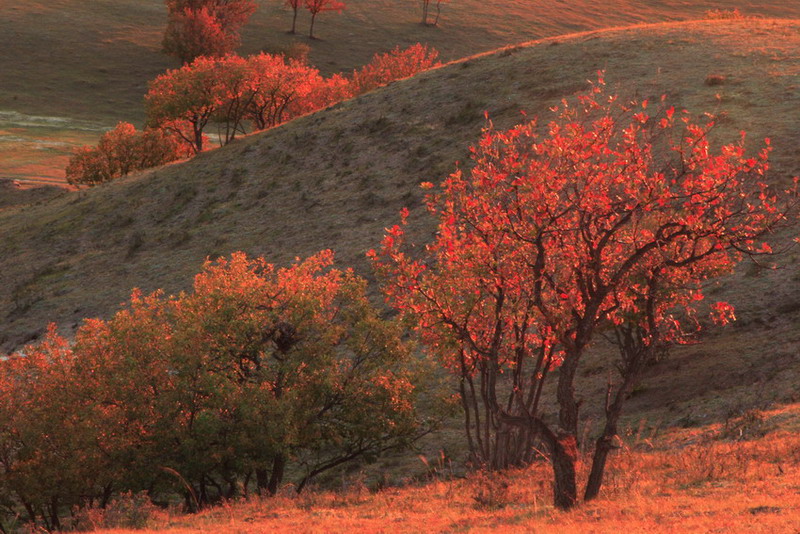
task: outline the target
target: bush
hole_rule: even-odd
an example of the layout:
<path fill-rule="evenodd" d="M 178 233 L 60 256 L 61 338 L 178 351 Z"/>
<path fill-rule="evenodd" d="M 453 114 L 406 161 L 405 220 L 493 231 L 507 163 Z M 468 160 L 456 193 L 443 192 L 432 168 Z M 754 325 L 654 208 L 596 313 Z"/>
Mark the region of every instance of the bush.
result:
<path fill-rule="evenodd" d="M 360 94 L 390 83 L 397 80 L 409 77 L 438 65 L 437 58 L 439 53 L 434 49 L 418 43 L 402 51 L 399 46 L 387 54 L 376 54 L 371 61 L 360 70 L 353 73 L 352 82 L 354 94 Z"/>
<path fill-rule="evenodd" d="M 188 156 L 187 147 L 176 136 L 162 129 L 146 129 L 138 133 L 134 126 L 121 121 L 115 128 L 102 136 L 97 147 L 86 146 L 78 148 L 66 167 L 66 179 L 72 185 L 97 185 L 126 175 L 132 172 L 161 165 Z"/>
<path fill-rule="evenodd" d="M 3 509 L 50 530 L 59 528 L 63 512 L 107 505 L 105 512 L 81 511 L 81 521 L 139 525 L 148 519 L 141 491 L 164 500 L 181 493 L 189 510 L 236 497 L 242 487 L 255 486 L 260 493 L 276 494 L 290 466 L 298 491 L 319 474 L 354 460 L 372 459 L 388 450 L 408 446 L 420 430 L 416 415 L 409 348 L 401 339 L 400 325 L 381 319 L 365 295 L 366 282 L 351 272 L 331 269 L 332 253 L 323 252 L 283 270 L 240 253 L 204 266 L 191 292 L 168 298 L 159 292 L 146 296 L 135 290 L 128 308 L 106 321 L 89 319 L 79 328 L 72 346 L 52 330 L 44 342 L 0 362 L 0 502 L 8 505 Z M 114 492 L 135 492 L 113 502 Z"/>

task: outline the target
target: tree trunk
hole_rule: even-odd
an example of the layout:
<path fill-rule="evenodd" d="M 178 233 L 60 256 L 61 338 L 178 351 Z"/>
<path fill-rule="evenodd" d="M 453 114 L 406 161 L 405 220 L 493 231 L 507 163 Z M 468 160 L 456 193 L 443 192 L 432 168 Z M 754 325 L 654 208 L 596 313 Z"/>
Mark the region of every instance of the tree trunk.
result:
<path fill-rule="evenodd" d="M 194 127 L 195 149 L 197 154 L 201 153 L 203 149 L 203 133 L 201 129 L 195 123 Z"/>
<path fill-rule="evenodd" d="M 597 440 L 593 458 L 591 472 L 588 480 L 584 496 L 584 501 L 590 501 L 598 496 L 603 480 L 604 471 L 609 453 L 613 448 L 613 435 L 609 437 L 605 433 Z"/>
<path fill-rule="evenodd" d="M 431 0 L 422 0 L 422 17 L 421 24 L 423 25 L 427 25 L 427 21 L 429 2 Z"/>
<path fill-rule="evenodd" d="M 287 461 L 286 455 L 282 454 L 278 454 L 273 461 L 273 466 L 267 489 L 269 495 L 274 496 L 277 492 L 281 482 L 282 482 Z"/>
<path fill-rule="evenodd" d="M 551 452 L 551 459 L 554 475 L 554 504 L 557 509 L 568 510 L 574 507 L 577 503 L 576 463 L 577 459 L 577 441 L 574 435 L 566 433 L 558 436 L 553 445 Z"/>
<path fill-rule="evenodd" d="M 313 31 L 316 15 L 316 13 L 312 13 L 312 15 L 309 33 L 309 37 L 310 39 L 314 39 Z"/>
<path fill-rule="evenodd" d="M 267 470 L 262 468 L 255 469 L 256 478 L 256 482 L 257 490 L 259 494 L 263 494 L 268 487 L 269 483 L 269 478 Z"/>
<path fill-rule="evenodd" d="M 295 34 L 296 32 L 296 23 L 298 10 L 296 7 L 294 10 L 292 26 L 291 31 L 288 33 Z"/>

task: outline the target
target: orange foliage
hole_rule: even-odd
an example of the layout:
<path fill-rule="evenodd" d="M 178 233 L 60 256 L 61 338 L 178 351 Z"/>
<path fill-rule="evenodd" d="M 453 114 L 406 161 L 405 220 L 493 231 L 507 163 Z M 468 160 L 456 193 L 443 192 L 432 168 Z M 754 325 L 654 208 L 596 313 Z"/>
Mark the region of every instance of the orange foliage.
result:
<path fill-rule="evenodd" d="M 148 128 L 138 133 L 134 126 L 128 123 L 120 122 L 115 129 L 108 132 L 102 136 L 97 147 L 81 146 L 71 158 L 66 169 L 66 179 L 72 185 L 97 185 L 128 174 L 135 171 L 164 164 L 189 155 L 188 147 L 179 138 L 165 130 Z"/>
<path fill-rule="evenodd" d="M 743 139 L 713 153 L 707 135 L 713 124 L 695 125 L 669 108 L 650 116 L 646 102 L 623 105 L 603 93 L 602 78 L 574 109 L 565 101 L 543 132 L 533 120 L 500 132 L 489 125 L 472 151 L 474 166 L 468 173 L 457 171 L 442 183 L 441 191 L 428 197 L 429 210 L 440 218 L 435 242 L 427 247 L 425 258 L 415 259 L 403 252 L 404 230 L 400 225 L 389 229 L 380 252 L 371 253 L 384 277 L 387 298 L 404 315 L 413 320 L 422 339 L 460 379 L 470 447 L 475 463 L 497 469 L 528 461 L 532 440 L 543 442 L 553 461 L 556 507 L 569 508 L 577 502 L 574 449 L 577 433 L 579 403 L 574 386 L 575 375 L 600 330 L 606 332 L 620 351 L 621 383 L 598 402 L 607 419 L 597 445 L 585 498 L 596 498 L 623 405 L 650 360 L 667 345 L 680 342 L 699 327 L 694 317 L 704 281 L 729 272 L 744 257 L 771 253 L 762 240 L 797 210 L 798 187 L 776 193 L 764 183 L 769 144 L 754 157 L 746 156 Z M 544 385 L 556 367 L 558 412 L 548 416 L 540 402 Z M 714 306 L 717 319 L 724 322 L 732 318 L 732 308 L 725 303 Z"/>
<path fill-rule="evenodd" d="M 312 478 L 329 469 L 360 458 L 407 446 L 419 430 L 406 348 L 398 325 L 382 320 L 366 298 L 364 281 L 349 271 L 332 270 L 333 253 L 325 251 L 286 268 L 277 268 L 261 259 L 248 259 L 242 252 L 206 265 L 189 293 L 167 298 L 159 291 L 147 296 L 134 290 L 129 306 L 108 321 L 89 319 L 79 328 L 72 348 L 52 330 L 46 340 L 0 363 L 0 501 L 10 513 L 26 513 L 29 520 L 54 529 L 63 510 L 106 501 L 119 491 L 148 491 L 152 497 L 182 493 L 189 511 L 253 489 L 273 495 L 283 483 L 287 464 L 296 464 L 292 474 L 299 490 Z"/>
<path fill-rule="evenodd" d="M 399 46 L 385 54 L 376 54 L 371 61 L 360 70 L 353 72 L 352 81 L 354 94 L 360 94 L 390 83 L 394 81 L 412 76 L 420 72 L 437 66 L 438 51 L 418 43 L 406 49 L 401 50 Z"/>

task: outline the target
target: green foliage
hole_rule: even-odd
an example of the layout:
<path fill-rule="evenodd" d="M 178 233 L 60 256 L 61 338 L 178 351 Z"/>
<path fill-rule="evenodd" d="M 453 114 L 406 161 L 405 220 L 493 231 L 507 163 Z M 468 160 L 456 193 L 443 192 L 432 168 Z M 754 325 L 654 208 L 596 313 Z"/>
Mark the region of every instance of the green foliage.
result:
<path fill-rule="evenodd" d="M 365 281 L 349 271 L 331 270 L 332 252 L 323 252 L 283 270 L 240 253 L 207 265 L 195 280 L 193 292 L 166 298 L 160 291 L 146 296 L 134 290 L 129 306 L 108 321 L 88 319 L 78 331 L 72 347 L 52 331 L 45 342 L 0 363 L 0 498 L 28 511 L 28 519 L 56 529 L 60 511 L 94 502 L 107 502 L 116 491 L 148 491 L 152 497 L 181 492 L 189 509 L 233 497 L 253 479 L 259 491 L 273 494 L 283 482 L 287 464 L 293 464 L 300 488 L 316 475 L 354 459 L 372 459 L 386 450 L 407 446 L 420 431 L 415 409 L 414 373 L 399 325 L 380 318 L 365 296 Z"/>

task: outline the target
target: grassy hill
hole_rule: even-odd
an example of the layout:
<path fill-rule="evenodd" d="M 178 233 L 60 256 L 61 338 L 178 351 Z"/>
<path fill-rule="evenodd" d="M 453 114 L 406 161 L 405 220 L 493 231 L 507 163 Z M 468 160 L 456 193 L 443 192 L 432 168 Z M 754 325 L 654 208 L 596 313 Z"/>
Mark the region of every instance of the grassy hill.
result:
<path fill-rule="evenodd" d="M 720 115 L 715 141 L 732 141 L 745 129 L 753 152 L 765 136 L 773 141 L 771 182 L 780 186 L 800 172 L 796 151 L 800 138 L 800 20 L 765 19 L 665 23 L 594 31 L 546 39 L 466 58 L 194 158 L 84 191 L 3 192 L 0 214 L 0 347 L 7 352 L 40 335 L 49 321 L 56 321 L 66 333 L 85 317 L 110 316 L 134 287 L 178 291 L 189 286 L 203 259 L 242 250 L 282 264 L 325 248 L 334 248 L 340 265 L 352 265 L 365 276 L 371 273 L 363 254 L 379 242 L 385 227 L 397 221 L 400 207 L 409 206 L 416 239 L 425 240 L 435 227 L 421 206 L 420 181 L 437 182 L 454 170 L 456 160 L 468 165 L 468 146 L 478 138 L 486 110 L 499 128 L 519 122 L 521 109 L 546 121 L 550 105 L 583 89 L 601 68 L 611 89 L 624 97 L 656 98 L 665 93 L 670 103 L 698 114 L 707 111 Z M 411 489 L 370 496 L 324 495 L 271 506 L 270 519 L 262 508 L 212 511 L 209 524 L 249 533 L 251 518 L 269 532 L 271 519 L 301 531 L 310 511 L 334 522 L 320 531 L 378 530 L 381 524 L 419 511 L 409 529 L 441 519 L 443 529 L 525 530 L 534 518 L 545 532 L 567 525 L 577 532 L 592 529 L 599 518 L 605 531 L 660 529 L 662 524 L 699 531 L 738 526 L 775 531 L 797 519 L 791 514 L 798 481 L 795 428 L 778 412 L 770 416 L 777 433 L 738 447 L 724 441 L 695 447 L 703 433 L 715 433 L 748 409 L 800 402 L 800 327 L 800 251 L 795 248 L 781 258 L 780 270 L 748 265 L 708 290 L 712 296 L 727 299 L 737 307 L 738 322 L 726 329 L 708 329 L 698 344 L 680 348 L 653 367 L 628 403 L 627 427 L 653 429 L 688 427 L 672 441 L 660 441 L 656 450 L 619 458 L 614 464 L 632 467 L 631 476 L 615 468 L 606 498 L 567 518 L 548 507 L 549 488 L 527 486 L 531 480 L 549 481 L 535 472 L 511 475 L 508 500 L 524 505 L 472 512 L 482 481 L 435 483 L 418 491 Z M 578 386 L 591 399 L 603 390 L 607 370 L 600 358 L 580 376 Z M 636 526 L 627 517 L 650 513 L 662 523 Z M 180 525 L 176 533 L 217 528 L 201 523 Z M 727 514 L 722 522 L 708 523 L 717 514 Z M 591 410 L 586 410 L 586 426 L 593 425 Z M 721 472 L 707 472 L 707 466 L 720 465 Z M 789 233 L 776 238 L 788 243 Z"/>
<path fill-rule="evenodd" d="M 0 125 L 0 178 L 12 178 L 34 183 L 60 182 L 68 155 L 75 146 L 94 143 L 103 129 L 113 127 L 119 120 L 143 123 L 142 99 L 147 82 L 166 69 L 178 65 L 159 51 L 167 11 L 162 0 L 30 0 L 0 3 Z M 586 30 L 633 24 L 703 18 L 708 10 L 737 8 L 746 15 L 800 18 L 800 4 L 746 0 L 708 0 L 703 2 L 614 0 L 600 3 L 587 0 L 552 1 L 542 0 L 456 0 L 444 4 L 439 27 L 420 26 L 418 0 L 349 0 L 343 14 L 324 13 L 317 22 L 319 40 L 309 40 L 305 35 L 308 24 L 307 12 L 299 16 L 297 36 L 289 35 L 290 15 L 280 0 L 258 0 L 258 10 L 243 32 L 242 55 L 260 51 L 282 51 L 296 42 L 311 46 L 310 61 L 326 73 L 352 69 L 369 61 L 373 54 L 420 41 L 440 50 L 445 60 L 453 60 L 518 42 Z"/>
<path fill-rule="evenodd" d="M 800 21 L 746 20 L 660 24 L 585 33 L 533 42 L 456 62 L 179 164 L 168 166 L 89 190 L 59 193 L 55 198 L 30 198 L 27 204 L 0 208 L 0 343 L 8 351 L 39 336 L 49 321 L 55 321 L 68 333 L 83 317 L 110 316 L 133 288 L 174 292 L 187 287 L 204 259 L 240 249 L 281 264 L 324 248 L 335 248 L 339 262 L 370 274 L 363 254 L 379 242 L 384 227 L 395 223 L 400 206 L 410 206 L 417 236 L 424 239 L 434 228 L 421 207 L 420 181 L 437 182 L 454 169 L 454 161 L 467 161 L 467 146 L 478 137 L 486 109 L 500 128 L 519 121 L 519 109 L 546 118 L 549 105 L 584 88 L 598 69 L 605 69 L 608 84 L 624 96 L 657 97 L 665 92 L 676 107 L 725 114 L 715 135 L 729 142 L 746 129 L 754 151 L 765 136 L 773 138 L 772 181 L 780 185 L 800 172 L 796 154 L 800 105 L 796 79 L 800 68 Z M 655 369 L 632 403 L 637 411 L 671 423 L 682 418 L 702 423 L 754 404 L 797 400 L 800 366 L 795 359 L 800 340 L 800 256 L 796 248 L 782 259 L 784 269 L 772 270 L 748 266 L 710 291 L 735 303 L 739 320 L 733 328 L 709 331 L 701 344 L 683 348 Z"/>
<path fill-rule="evenodd" d="M 481 474 L 453 478 L 447 468 L 432 472 L 424 483 L 385 488 L 376 492 L 357 482 L 337 491 L 303 493 L 297 497 L 290 490 L 275 498 L 228 503 L 191 516 L 160 510 L 120 507 L 118 512 L 88 514 L 84 524 L 90 527 L 114 527 L 137 520 L 139 529 L 99 528 L 95 531 L 109 534 L 142 533 L 186 534 L 204 532 L 248 533 L 382 533 L 450 532 L 594 534 L 686 532 L 690 533 L 739 532 L 757 533 L 796 532 L 800 526 L 800 495 L 796 490 L 800 481 L 798 422 L 800 404 L 753 415 L 747 424 L 711 425 L 698 430 L 674 430 L 657 439 L 637 431 L 623 437 L 608 470 L 603 496 L 568 513 L 552 509 L 549 466 L 542 462 L 525 469 L 488 477 Z M 588 465 L 579 462 L 579 478 L 587 477 Z"/>

